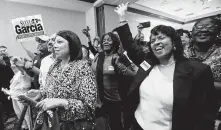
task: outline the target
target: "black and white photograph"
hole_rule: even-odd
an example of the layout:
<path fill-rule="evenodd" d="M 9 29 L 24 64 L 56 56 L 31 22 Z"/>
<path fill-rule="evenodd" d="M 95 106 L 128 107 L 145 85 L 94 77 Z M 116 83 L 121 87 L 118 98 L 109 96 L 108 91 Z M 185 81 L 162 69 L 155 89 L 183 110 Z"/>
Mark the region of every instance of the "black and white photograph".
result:
<path fill-rule="evenodd" d="M 221 0 L 0 0 L 0 111 L 0 130 L 221 130 Z"/>

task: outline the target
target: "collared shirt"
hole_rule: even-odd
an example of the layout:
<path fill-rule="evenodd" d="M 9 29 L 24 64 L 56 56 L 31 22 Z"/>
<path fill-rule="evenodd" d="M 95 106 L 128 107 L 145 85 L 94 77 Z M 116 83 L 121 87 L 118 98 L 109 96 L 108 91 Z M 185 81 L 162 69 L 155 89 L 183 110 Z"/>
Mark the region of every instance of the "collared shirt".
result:
<path fill-rule="evenodd" d="M 140 102 L 135 112 L 135 117 L 139 125 L 145 130 L 171 130 L 172 126 L 172 119 L 173 99 L 173 80 L 163 75 L 160 70 L 158 66 L 155 66 L 151 71 L 149 75 L 145 78 L 140 87 Z M 174 71 L 175 66 L 170 69 L 174 69 L 170 71 Z"/>
<path fill-rule="evenodd" d="M 54 63 L 55 59 L 53 58 L 53 54 L 51 54 L 42 59 L 40 69 L 39 80 L 40 88 L 44 87 L 45 86 L 45 82 L 47 74 L 51 65 Z"/>

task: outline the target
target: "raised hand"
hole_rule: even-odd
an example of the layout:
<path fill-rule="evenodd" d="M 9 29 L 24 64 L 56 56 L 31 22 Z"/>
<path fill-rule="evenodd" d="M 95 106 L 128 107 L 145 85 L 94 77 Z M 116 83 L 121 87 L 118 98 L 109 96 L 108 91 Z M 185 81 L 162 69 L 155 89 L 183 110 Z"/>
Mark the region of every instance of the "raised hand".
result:
<path fill-rule="evenodd" d="M 121 17 L 126 15 L 124 14 L 126 14 L 129 2 L 125 3 L 127 4 L 122 4 L 118 5 L 114 11 Z"/>
<path fill-rule="evenodd" d="M 90 34 L 88 29 L 83 29 L 82 32 L 86 37 L 90 38 Z"/>

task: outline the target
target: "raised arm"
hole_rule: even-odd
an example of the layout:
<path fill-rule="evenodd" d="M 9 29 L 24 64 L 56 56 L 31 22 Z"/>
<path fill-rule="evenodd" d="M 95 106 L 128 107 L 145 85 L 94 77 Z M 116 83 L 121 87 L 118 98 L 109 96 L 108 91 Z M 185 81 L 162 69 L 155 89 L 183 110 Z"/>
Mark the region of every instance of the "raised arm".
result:
<path fill-rule="evenodd" d="M 117 7 L 115 11 L 119 16 L 120 21 L 120 25 L 119 27 L 115 29 L 117 31 L 121 41 L 124 49 L 126 50 L 129 57 L 136 65 L 140 65 L 140 63 L 142 63 L 145 58 L 145 54 L 142 49 L 142 47 L 138 45 L 138 41 L 134 40 L 133 40 L 131 32 L 128 24 L 126 18 L 126 14 L 128 3 L 126 5 L 122 4 Z"/>
<path fill-rule="evenodd" d="M 117 54 L 119 55 L 114 55 L 112 61 L 112 65 L 114 66 L 115 70 L 116 73 L 120 75 L 129 76 L 135 76 L 138 70 L 138 67 L 137 67 L 132 63 L 127 58 L 124 54 Z"/>
<path fill-rule="evenodd" d="M 34 60 L 34 58 L 36 55 L 32 52 L 27 49 L 23 44 L 21 41 L 20 43 L 22 47 L 26 52 L 29 57 L 33 60 Z"/>
<path fill-rule="evenodd" d="M 90 34 L 87 29 L 83 29 L 82 32 L 87 38 L 88 40 L 88 45 L 90 50 L 93 54 L 94 55 L 95 55 L 99 52 L 97 51 L 96 51 L 92 44 L 91 38 Z"/>

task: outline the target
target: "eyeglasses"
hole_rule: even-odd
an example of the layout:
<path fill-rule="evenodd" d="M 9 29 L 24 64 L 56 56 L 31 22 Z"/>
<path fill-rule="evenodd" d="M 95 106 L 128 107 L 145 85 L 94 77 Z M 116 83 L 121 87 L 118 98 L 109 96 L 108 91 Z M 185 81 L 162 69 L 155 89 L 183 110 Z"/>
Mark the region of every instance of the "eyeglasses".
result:
<path fill-rule="evenodd" d="M 198 30 L 202 30 L 204 28 L 208 30 L 213 30 L 217 28 L 217 25 L 199 25 L 195 26 L 195 29 Z"/>

